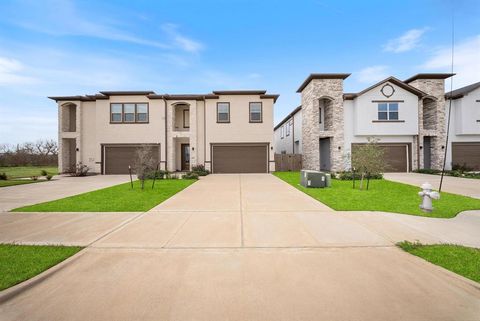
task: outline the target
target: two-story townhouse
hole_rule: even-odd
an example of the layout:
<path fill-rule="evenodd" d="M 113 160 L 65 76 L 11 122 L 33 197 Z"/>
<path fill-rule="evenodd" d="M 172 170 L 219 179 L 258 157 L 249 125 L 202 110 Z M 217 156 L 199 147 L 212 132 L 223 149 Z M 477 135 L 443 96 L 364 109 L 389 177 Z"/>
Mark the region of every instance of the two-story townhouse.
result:
<path fill-rule="evenodd" d="M 446 166 L 449 170 L 453 166 L 464 166 L 470 169 L 480 171 L 480 81 L 473 84 L 463 87 L 446 94 L 447 101 L 446 106 L 447 115 L 450 108 L 449 146 L 446 158 Z"/>
<path fill-rule="evenodd" d="M 140 146 L 151 146 L 159 165 L 160 169 L 172 171 L 189 171 L 193 166 L 201 164 L 214 173 L 241 173 L 274 171 L 273 138 L 273 120 L 274 104 L 279 96 L 268 94 L 263 90 L 248 90 L 244 91 L 214 91 L 209 94 L 159 95 L 151 91 L 103 91 L 96 95 L 49 97 L 57 102 L 59 122 L 59 171 L 66 172 L 80 162 L 89 167 L 92 172 L 106 174 L 127 174 L 129 166 L 133 166 L 136 152 Z"/>
<path fill-rule="evenodd" d="M 367 142 L 370 137 L 378 139 L 380 145 L 384 150 L 388 171 L 409 171 L 419 168 L 441 168 L 443 161 L 446 128 L 445 115 L 445 102 L 444 81 L 453 74 L 418 74 L 404 81 L 393 77 L 389 77 L 357 93 L 344 93 L 343 82 L 350 74 L 336 73 L 338 74 L 311 74 L 297 90 L 302 96 L 302 107 L 293 115 L 289 115 L 276 126 L 275 135 L 276 153 L 281 153 L 282 129 L 295 116 L 299 117 L 294 123 L 301 123 L 301 134 L 295 138 L 302 147 L 303 166 L 307 169 L 338 171 L 349 169 L 352 150 Z M 286 153 L 292 153 L 293 149 L 286 149 Z"/>

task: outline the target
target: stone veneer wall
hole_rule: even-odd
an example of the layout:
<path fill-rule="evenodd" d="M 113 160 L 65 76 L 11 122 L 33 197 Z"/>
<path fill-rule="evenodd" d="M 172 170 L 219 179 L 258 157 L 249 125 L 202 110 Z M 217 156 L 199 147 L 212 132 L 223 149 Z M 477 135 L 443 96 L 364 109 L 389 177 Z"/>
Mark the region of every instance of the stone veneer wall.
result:
<path fill-rule="evenodd" d="M 445 85 L 444 79 L 418 79 L 408 83 L 412 86 L 436 98 L 435 102 L 436 106 L 432 107 L 432 102 L 428 97 L 422 101 L 422 108 L 419 108 L 419 141 L 422 146 L 423 144 L 423 136 L 432 136 L 431 143 L 431 169 L 441 169 L 443 165 L 444 153 L 442 146 L 445 146 L 446 132 L 446 123 L 445 102 Z M 436 117 L 434 117 L 436 122 L 435 127 L 430 124 L 432 120 L 429 114 L 424 115 L 424 104 L 429 104 L 431 109 L 434 110 Z M 420 168 L 424 168 L 423 151 L 419 152 Z M 424 117 L 428 117 L 425 121 L 428 126 L 424 128 Z"/>
<path fill-rule="evenodd" d="M 301 91 L 302 99 L 302 136 L 303 152 L 302 157 L 304 169 L 316 170 L 320 170 L 320 161 L 319 140 L 321 136 L 326 136 L 320 131 L 319 120 L 319 113 L 320 99 L 325 96 L 333 99 L 328 107 L 331 117 L 331 129 L 328 136 L 331 137 L 330 147 L 331 167 L 331 171 L 338 171 L 342 170 L 343 158 L 344 130 L 343 111 L 343 79 L 314 79 Z M 340 145 L 341 149 L 337 149 Z"/>

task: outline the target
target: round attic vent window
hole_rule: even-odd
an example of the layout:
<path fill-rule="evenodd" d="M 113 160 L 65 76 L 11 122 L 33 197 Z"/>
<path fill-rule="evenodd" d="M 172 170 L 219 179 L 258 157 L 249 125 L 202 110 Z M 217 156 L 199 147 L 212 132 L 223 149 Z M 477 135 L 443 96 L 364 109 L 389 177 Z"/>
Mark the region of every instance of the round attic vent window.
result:
<path fill-rule="evenodd" d="M 395 90 L 390 84 L 386 84 L 382 87 L 381 91 L 384 96 L 388 98 L 392 96 L 394 94 Z"/>

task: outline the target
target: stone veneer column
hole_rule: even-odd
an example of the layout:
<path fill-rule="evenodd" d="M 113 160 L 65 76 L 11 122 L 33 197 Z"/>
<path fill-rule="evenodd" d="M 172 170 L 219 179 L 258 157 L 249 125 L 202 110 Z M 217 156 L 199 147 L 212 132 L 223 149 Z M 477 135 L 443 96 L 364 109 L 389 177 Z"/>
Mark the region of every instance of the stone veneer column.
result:
<path fill-rule="evenodd" d="M 427 130 L 423 128 L 423 100 L 419 107 L 419 136 L 420 144 L 423 144 L 423 136 L 432 136 L 431 145 L 431 169 L 441 169 L 443 165 L 444 153 L 443 145 L 445 148 L 446 130 L 446 118 L 447 116 L 445 110 L 445 90 L 444 79 L 416 79 L 408 84 L 436 98 L 436 125 L 434 130 Z M 421 160 L 421 164 L 423 167 L 423 149 L 420 156 Z"/>
<path fill-rule="evenodd" d="M 342 166 L 343 162 L 344 129 L 343 94 L 343 79 L 312 79 L 308 85 L 302 91 L 302 141 L 303 149 L 302 160 L 304 169 L 316 170 L 320 170 L 320 151 L 319 140 L 322 134 L 319 124 L 319 102 L 322 97 L 325 99 L 333 99 L 329 105 L 332 109 L 332 127 L 328 136 L 331 137 L 330 148 L 331 170 L 336 171 L 343 170 Z"/>

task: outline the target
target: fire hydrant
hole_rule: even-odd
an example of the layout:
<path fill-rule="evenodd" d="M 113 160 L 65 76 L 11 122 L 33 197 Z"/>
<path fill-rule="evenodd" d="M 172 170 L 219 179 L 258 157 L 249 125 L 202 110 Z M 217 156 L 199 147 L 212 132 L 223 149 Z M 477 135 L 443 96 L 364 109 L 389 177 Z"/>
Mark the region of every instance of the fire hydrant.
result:
<path fill-rule="evenodd" d="M 427 212 L 431 212 L 433 209 L 432 203 L 432 199 L 436 199 L 436 200 L 440 198 L 440 194 L 436 191 L 432 191 L 432 186 L 430 183 L 426 182 L 421 187 L 423 191 L 417 193 L 421 198 L 422 196 L 422 204 L 420 204 L 420 208 L 424 211 Z"/>

